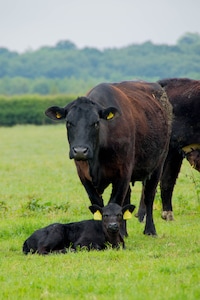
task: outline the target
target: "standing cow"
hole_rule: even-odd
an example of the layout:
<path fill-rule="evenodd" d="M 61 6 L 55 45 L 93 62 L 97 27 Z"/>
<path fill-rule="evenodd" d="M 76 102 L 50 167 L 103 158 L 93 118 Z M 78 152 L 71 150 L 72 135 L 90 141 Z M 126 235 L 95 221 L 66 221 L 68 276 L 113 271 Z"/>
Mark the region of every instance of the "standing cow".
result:
<path fill-rule="evenodd" d="M 182 163 L 184 156 L 196 170 L 200 171 L 200 80 L 193 80 L 185 78 L 173 78 L 171 79 L 164 79 L 157 82 L 164 88 L 173 107 L 173 113 L 172 132 L 170 141 L 169 150 L 164 166 L 160 182 L 162 205 L 163 205 L 162 218 L 166 220 L 173 220 L 172 197 L 174 188 Z M 140 221 L 142 221 L 146 212 L 145 204 L 142 198 L 141 199 L 140 207 L 137 215 Z"/>
<path fill-rule="evenodd" d="M 93 88 L 85 97 L 81 97 L 68 104 L 64 108 L 55 106 L 51 107 L 46 110 L 46 115 L 55 120 L 66 119 L 67 134 L 70 147 L 70 158 L 74 159 L 79 177 L 87 192 L 91 203 L 103 206 L 102 194 L 108 185 L 112 183 L 112 190 L 109 202 L 116 203 L 121 206 L 130 203 L 130 182 L 142 181 L 143 185 L 145 198 L 144 199 L 147 209 L 147 215 L 144 233 L 148 235 L 156 235 L 156 230 L 154 225 L 152 208 L 156 189 L 168 150 L 171 128 L 171 106 L 165 92 L 158 83 L 134 82 L 128 81 L 119 83 L 102 83 Z"/>

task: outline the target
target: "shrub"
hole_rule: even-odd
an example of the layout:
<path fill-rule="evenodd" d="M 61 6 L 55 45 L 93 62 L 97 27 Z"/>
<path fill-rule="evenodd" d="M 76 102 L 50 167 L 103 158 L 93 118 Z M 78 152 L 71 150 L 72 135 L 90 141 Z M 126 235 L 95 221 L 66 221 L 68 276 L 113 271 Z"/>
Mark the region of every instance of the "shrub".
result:
<path fill-rule="evenodd" d="M 50 124 L 55 123 L 45 116 L 45 110 L 50 106 L 56 105 L 60 106 L 64 106 L 68 103 L 76 98 L 76 96 L 63 95 L 51 96 L 27 95 L 21 96 L 14 96 L 10 97 L 4 96 L 0 96 L 0 126 L 12 126 L 18 124 L 33 124 L 37 125 Z"/>

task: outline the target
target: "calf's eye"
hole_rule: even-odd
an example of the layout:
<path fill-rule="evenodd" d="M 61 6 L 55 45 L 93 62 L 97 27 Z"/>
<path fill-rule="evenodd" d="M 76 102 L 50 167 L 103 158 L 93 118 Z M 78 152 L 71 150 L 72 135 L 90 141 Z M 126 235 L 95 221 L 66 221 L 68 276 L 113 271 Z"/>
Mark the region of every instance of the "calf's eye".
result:
<path fill-rule="evenodd" d="M 99 124 L 99 122 L 95 122 L 94 125 L 95 128 L 98 128 Z"/>

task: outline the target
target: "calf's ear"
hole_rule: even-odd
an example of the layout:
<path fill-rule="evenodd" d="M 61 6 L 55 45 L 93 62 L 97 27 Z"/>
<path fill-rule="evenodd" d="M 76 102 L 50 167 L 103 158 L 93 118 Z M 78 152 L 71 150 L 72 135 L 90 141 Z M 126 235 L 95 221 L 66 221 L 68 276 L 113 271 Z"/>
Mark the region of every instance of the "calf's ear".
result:
<path fill-rule="evenodd" d="M 94 215 L 94 220 L 102 220 L 102 215 L 100 211 L 98 210 L 94 213 L 93 217 Z"/>
<path fill-rule="evenodd" d="M 110 120 L 117 116 L 119 116 L 119 112 L 117 108 L 114 107 L 110 107 L 106 109 L 100 111 L 99 116 L 100 114 L 100 118 L 107 120 Z"/>
<path fill-rule="evenodd" d="M 46 116 L 47 116 L 51 119 L 56 120 L 61 120 L 65 118 L 66 117 L 66 113 L 65 109 L 57 106 L 51 106 L 53 107 L 49 107 L 45 112 Z"/>
<path fill-rule="evenodd" d="M 135 205 L 127 204 L 129 205 L 125 205 L 122 209 L 123 215 L 123 219 L 126 220 L 131 219 L 132 217 L 132 212 L 134 211 L 135 207 Z"/>
<path fill-rule="evenodd" d="M 89 207 L 90 211 L 94 214 L 93 215 L 94 220 L 102 220 L 102 208 L 97 205 L 93 205 Z"/>

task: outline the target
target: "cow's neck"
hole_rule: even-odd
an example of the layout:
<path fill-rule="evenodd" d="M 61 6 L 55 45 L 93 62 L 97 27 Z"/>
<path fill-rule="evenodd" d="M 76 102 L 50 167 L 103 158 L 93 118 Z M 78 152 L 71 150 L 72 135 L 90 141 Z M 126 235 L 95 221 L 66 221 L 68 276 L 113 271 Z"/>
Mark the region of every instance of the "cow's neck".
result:
<path fill-rule="evenodd" d="M 106 240 L 106 242 L 109 242 L 112 246 L 114 248 L 119 248 L 121 243 L 124 248 L 124 241 L 119 232 L 115 233 L 109 233 L 104 231 L 105 236 Z"/>
<path fill-rule="evenodd" d="M 89 170 L 90 175 L 92 179 L 92 182 L 95 187 L 98 187 L 99 185 L 99 181 L 101 169 L 99 165 L 99 160 L 97 159 L 90 159 L 92 160 L 88 160 Z"/>

